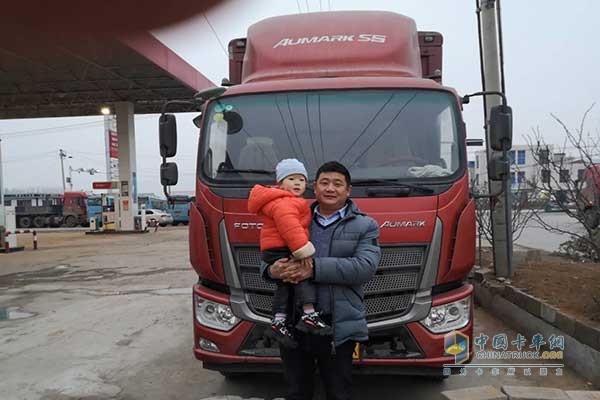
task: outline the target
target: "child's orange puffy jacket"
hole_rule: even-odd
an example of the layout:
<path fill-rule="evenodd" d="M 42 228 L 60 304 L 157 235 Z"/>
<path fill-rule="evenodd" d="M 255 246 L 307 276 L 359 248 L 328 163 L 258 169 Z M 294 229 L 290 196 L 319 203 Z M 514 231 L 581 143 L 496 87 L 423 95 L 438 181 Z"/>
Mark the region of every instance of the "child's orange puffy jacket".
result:
<path fill-rule="evenodd" d="M 287 191 L 274 187 L 267 187 L 260 185 L 255 185 L 251 190 L 248 200 L 248 207 L 249 211 L 262 217 L 263 223 L 260 235 L 260 251 L 280 247 L 288 247 L 295 258 L 300 259 L 312 256 L 316 250 L 309 240 L 309 228 L 311 221 L 311 211 L 305 199 L 298 197 Z"/>

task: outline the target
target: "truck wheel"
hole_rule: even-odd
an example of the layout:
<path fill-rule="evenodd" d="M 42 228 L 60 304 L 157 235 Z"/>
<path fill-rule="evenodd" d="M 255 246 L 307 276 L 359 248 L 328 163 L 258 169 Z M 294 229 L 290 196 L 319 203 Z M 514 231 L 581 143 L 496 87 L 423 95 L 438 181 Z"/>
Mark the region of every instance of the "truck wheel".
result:
<path fill-rule="evenodd" d="M 64 218 L 64 225 L 67 227 L 75 227 L 77 223 L 77 222 L 74 216 L 70 215 Z"/>
<path fill-rule="evenodd" d="M 48 220 L 48 223 L 50 227 L 59 227 L 60 225 L 61 218 L 58 216 L 50 216 Z"/>
<path fill-rule="evenodd" d="M 37 228 L 43 228 L 46 224 L 45 218 L 40 216 L 35 216 L 37 217 L 34 217 L 32 222 L 34 227 Z"/>
<path fill-rule="evenodd" d="M 19 224 L 21 228 L 25 228 L 26 229 L 31 227 L 32 223 L 32 222 L 31 218 L 27 216 L 24 216 L 19 218 Z"/>
<path fill-rule="evenodd" d="M 584 211 L 584 216 L 586 224 L 587 225 L 593 229 L 597 228 L 600 223 L 600 213 L 596 211 L 596 210 L 592 208 L 589 208 Z"/>

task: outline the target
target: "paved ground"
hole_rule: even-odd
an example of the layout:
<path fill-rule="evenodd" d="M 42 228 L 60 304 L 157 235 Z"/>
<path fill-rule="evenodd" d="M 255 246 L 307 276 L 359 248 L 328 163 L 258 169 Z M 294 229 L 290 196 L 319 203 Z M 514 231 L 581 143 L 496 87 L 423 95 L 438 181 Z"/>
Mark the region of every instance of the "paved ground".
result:
<path fill-rule="evenodd" d="M 40 249 L 0 256 L 0 308 L 32 313 L 32 317 L 0 322 L 0 400 L 43 399 L 49 400 L 94 399 L 136 400 L 141 399 L 200 399 L 213 395 L 238 395 L 244 397 L 273 398 L 285 394 L 285 384 L 280 376 L 247 377 L 236 381 L 226 380 L 217 373 L 204 370 L 191 354 L 192 339 L 190 287 L 196 278 L 187 261 L 187 229 L 170 228 L 142 235 L 96 237 L 78 233 L 44 233 L 40 235 Z M 355 398 L 399 398 L 399 394 L 412 399 L 441 399 L 441 390 L 490 384 L 499 387 L 505 384 L 559 387 L 567 389 L 591 389 L 588 384 L 566 369 L 563 376 L 527 377 L 492 376 L 488 368 L 481 377 L 470 368 L 468 377 L 455 376 L 439 384 L 425 379 L 389 377 L 356 377 Z M 490 335 L 503 332 L 512 337 L 517 335 L 481 309 L 476 309 L 476 331 Z M 28 235 L 19 238 L 27 247 Z"/>
<path fill-rule="evenodd" d="M 542 228 L 540 224 L 536 221 L 532 221 L 525 229 L 522 235 L 516 243 L 522 246 L 553 252 L 558 250 L 561 243 L 569 239 L 565 234 L 549 232 Z M 576 232 L 580 229 L 577 222 L 562 212 L 544 213 L 539 214 L 545 222 L 550 225 L 571 232 Z"/>

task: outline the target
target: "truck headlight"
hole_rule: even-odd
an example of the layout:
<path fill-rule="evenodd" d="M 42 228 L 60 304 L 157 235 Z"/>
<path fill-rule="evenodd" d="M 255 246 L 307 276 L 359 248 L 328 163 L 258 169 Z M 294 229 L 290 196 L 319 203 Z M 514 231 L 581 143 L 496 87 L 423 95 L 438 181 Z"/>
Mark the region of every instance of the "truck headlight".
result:
<path fill-rule="evenodd" d="M 470 319 L 470 304 L 471 298 L 469 297 L 457 301 L 432 307 L 427 317 L 421 321 L 421 324 L 434 333 L 442 333 L 462 328 L 468 324 Z"/>
<path fill-rule="evenodd" d="M 229 331 L 239 323 L 240 319 L 233 314 L 230 306 L 212 301 L 201 297 L 195 294 L 194 296 L 195 300 L 195 304 L 196 318 L 199 323 L 205 326 L 222 331 Z"/>

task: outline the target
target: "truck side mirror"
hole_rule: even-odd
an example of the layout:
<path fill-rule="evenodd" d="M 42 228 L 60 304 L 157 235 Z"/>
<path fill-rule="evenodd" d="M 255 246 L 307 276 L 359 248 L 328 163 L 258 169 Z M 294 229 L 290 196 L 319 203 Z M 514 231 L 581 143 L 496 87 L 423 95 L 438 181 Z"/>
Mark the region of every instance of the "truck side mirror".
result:
<path fill-rule="evenodd" d="M 503 105 L 492 107 L 490 117 L 490 145 L 493 150 L 500 151 L 509 150 L 512 146 L 512 110 L 509 106 Z"/>
<path fill-rule="evenodd" d="M 176 163 L 172 162 L 162 163 L 160 169 L 160 177 L 162 186 L 173 186 L 177 184 L 178 180 L 178 168 Z"/>
<path fill-rule="evenodd" d="M 194 124 L 197 128 L 202 128 L 202 119 L 203 115 L 201 111 L 200 114 L 193 118 L 193 120 L 192 120 Z"/>
<path fill-rule="evenodd" d="M 176 117 L 172 114 L 162 114 L 159 120 L 159 139 L 160 153 L 161 157 L 172 157 L 176 155 L 177 149 L 177 136 Z"/>
<path fill-rule="evenodd" d="M 504 180 L 506 176 L 510 174 L 510 163 L 499 154 L 494 154 L 490 159 L 488 166 L 488 176 L 490 180 L 495 181 L 500 181 Z"/>

